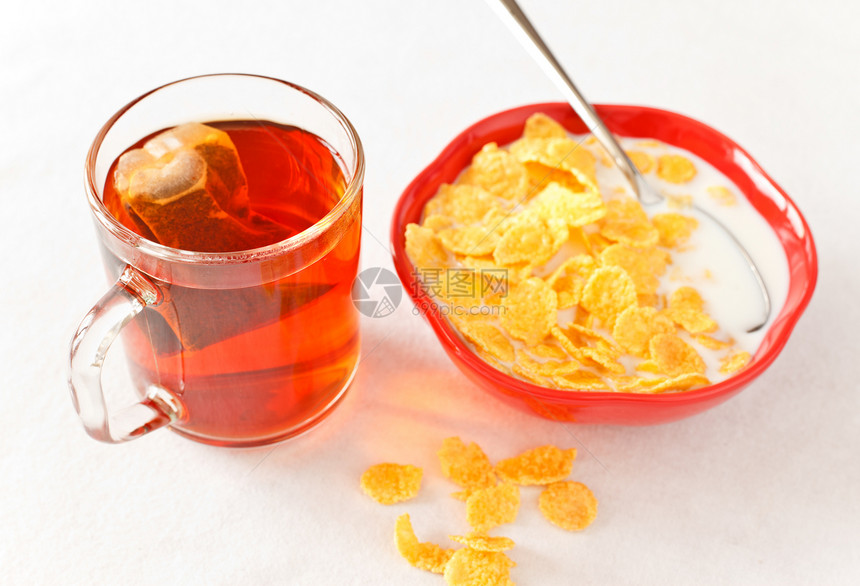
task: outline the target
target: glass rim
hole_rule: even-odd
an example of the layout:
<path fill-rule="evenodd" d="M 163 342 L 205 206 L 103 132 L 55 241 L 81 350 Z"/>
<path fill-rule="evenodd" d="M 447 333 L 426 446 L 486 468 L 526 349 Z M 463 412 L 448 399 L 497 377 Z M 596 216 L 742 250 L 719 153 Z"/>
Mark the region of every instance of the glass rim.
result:
<path fill-rule="evenodd" d="M 300 249 L 318 237 L 348 210 L 362 189 L 365 165 L 363 147 L 356 130 L 347 117 L 330 101 L 313 91 L 296 84 L 272 77 L 245 73 L 216 73 L 188 77 L 164 84 L 146 92 L 128 103 L 111 116 L 98 132 L 87 153 L 84 178 L 89 206 L 99 223 L 113 236 L 142 253 L 169 262 L 188 264 L 230 265 L 270 259 Z M 354 152 L 353 157 L 354 170 L 339 201 L 319 220 L 301 232 L 286 239 L 258 248 L 224 252 L 203 252 L 175 248 L 156 243 L 134 232 L 121 223 L 108 211 L 99 194 L 95 178 L 95 166 L 102 143 L 117 121 L 128 111 L 151 95 L 169 87 L 195 80 L 219 77 L 231 77 L 250 78 L 275 82 L 306 95 L 327 110 L 339 123 L 345 132 Z"/>

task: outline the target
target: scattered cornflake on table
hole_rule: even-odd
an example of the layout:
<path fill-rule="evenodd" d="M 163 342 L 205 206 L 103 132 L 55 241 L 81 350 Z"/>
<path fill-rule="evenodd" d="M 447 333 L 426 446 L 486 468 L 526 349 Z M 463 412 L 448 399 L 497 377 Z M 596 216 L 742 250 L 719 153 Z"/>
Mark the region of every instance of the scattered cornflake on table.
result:
<path fill-rule="evenodd" d="M 577 449 L 562 450 L 553 445 L 547 445 L 528 450 L 517 456 L 500 461 L 496 466 L 496 472 L 502 478 L 510 482 L 522 485 L 539 485 L 552 483 L 567 477 L 571 472 Z"/>
<path fill-rule="evenodd" d="M 439 574 L 443 574 L 446 565 L 456 551 L 452 549 L 446 549 L 436 544 L 419 542 L 415 534 L 408 514 L 403 514 L 397 518 L 395 525 L 395 545 L 400 555 L 416 568 Z"/>
<path fill-rule="evenodd" d="M 551 445 L 540 446 L 498 463 L 495 469 L 505 481 L 498 485 L 492 464 L 482 449 L 475 443 L 466 444 L 458 437 L 445 438 L 438 454 L 443 475 L 467 489 L 453 496 L 466 501 L 466 520 L 472 530 L 464 535 L 449 535 L 449 540 L 466 546 L 459 549 L 447 548 L 431 542 L 421 542 L 415 534 L 409 514 L 402 514 L 396 519 L 394 537 L 395 546 L 400 555 L 414 567 L 443 575 L 447 585 L 470 586 L 513 586 L 509 571 L 516 565 L 504 552 L 514 549 L 515 542 L 508 537 L 488 535 L 490 529 L 516 521 L 521 503 L 520 487 L 515 483 L 548 485 L 538 498 L 538 508 L 549 521 L 568 530 L 582 530 L 595 519 L 597 502 L 590 490 L 581 483 L 561 480 L 570 474 L 576 449 L 561 449 Z M 402 474 L 395 464 L 382 464 L 370 468 L 362 477 L 362 489 L 367 484 L 382 485 L 384 494 L 399 494 L 398 490 L 390 488 Z M 374 482 L 365 482 L 366 477 Z"/>
<path fill-rule="evenodd" d="M 597 501 L 590 489 L 579 482 L 566 481 L 549 485 L 541 494 L 539 498 L 539 509 L 546 519 L 555 525 L 569 531 L 579 531 L 589 526 L 595 518 L 597 513 Z"/>
<path fill-rule="evenodd" d="M 387 505 L 404 501 L 415 497 L 420 489 L 423 472 L 420 468 L 410 465 L 404 465 L 392 463 L 382 463 L 370 467 L 362 474 L 360 482 L 363 492 L 379 503 Z"/>
<path fill-rule="evenodd" d="M 465 489 L 466 497 L 472 490 L 496 486 L 497 480 L 492 465 L 489 459 L 480 447 L 476 443 L 466 444 L 458 437 L 449 437 L 444 440 L 441 448 L 438 453 L 441 469 L 444 476 Z"/>
<path fill-rule="evenodd" d="M 519 511 L 520 503 L 520 492 L 518 486 L 510 483 L 505 483 L 494 486 L 477 489 L 469 496 L 466 502 L 466 513 L 467 521 L 475 532 L 485 532 L 500 525 L 514 522 Z"/>
<path fill-rule="evenodd" d="M 477 550 L 466 547 L 456 551 L 447 564 L 444 573 L 444 579 L 449 586 L 515 586 L 510 577 L 510 570 L 516 564 L 502 552 L 490 552 Z"/>

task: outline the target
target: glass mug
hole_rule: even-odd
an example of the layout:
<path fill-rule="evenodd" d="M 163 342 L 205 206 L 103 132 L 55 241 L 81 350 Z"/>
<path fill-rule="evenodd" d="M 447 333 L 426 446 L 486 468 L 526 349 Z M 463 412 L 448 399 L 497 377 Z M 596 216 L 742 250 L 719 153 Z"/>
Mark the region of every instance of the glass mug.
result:
<path fill-rule="evenodd" d="M 195 77 L 175 82 L 145 94 L 118 111 L 99 132 L 86 159 L 86 188 L 106 271 L 113 286 L 83 319 L 71 343 L 69 381 L 74 405 L 88 433 L 98 440 L 118 444 L 163 426 L 191 439 L 215 445 L 250 446 L 275 442 L 300 433 L 322 420 L 342 398 L 357 368 L 359 349 L 358 315 L 351 299 L 351 285 L 357 273 L 360 244 L 364 158 L 361 143 L 352 125 L 336 107 L 317 94 L 296 85 L 270 78 L 235 73 Z M 342 188 L 321 211 L 321 217 L 311 217 L 289 237 L 273 244 L 237 252 L 197 252 L 164 246 L 142 236 L 114 217 L 104 200 L 113 164 L 125 150 L 159 131 L 185 122 L 217 122 L 271 133 L 272 123 L 314 138 L 336 164 Z M 100 381 L 105 354 L 117 336 L 121 337 L 134 386 L 136 402 L 117 408 L 109 404 Z M 288 203 L 288 217 L 297 218 L 321 202 L 300 198 Z M 274 177 L 281 185 L 297 177 Z M 241 144 L 236 142 L 240 162 L 244 163 Z M 248 173 L 248 185 L 253 193 L 253 177 Z"/>

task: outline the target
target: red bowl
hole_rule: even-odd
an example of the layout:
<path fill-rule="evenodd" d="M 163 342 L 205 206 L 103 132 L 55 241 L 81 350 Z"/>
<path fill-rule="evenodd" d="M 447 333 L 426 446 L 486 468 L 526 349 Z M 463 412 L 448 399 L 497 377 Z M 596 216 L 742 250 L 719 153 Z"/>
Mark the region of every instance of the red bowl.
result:
<path fill-rule="evenodd" d="M 422 288 L 413 286 L 414 269 L 405 251 L 405 228 L 408 223 L 419 223 L 424 206 L 443 183 L 452 183 L 486 142 L 496 141 L 500 146 L 521 137 L 526 118 L 540 111 L 558 121 L 571 132 L 579 134 L 587 132 L 586 126 L 566 103 L 545 103 L 524 106 L 504 111 L 481 120 L 458 135 L 427 168 L 416 177 L 401 195 L 394 212 L 391 237 L 394 261 L 399 277 L 417 306 L 430 308 L 423 313 L 449 356 L 466 376 L 485 390 L 515 406 L 550 419 L 582 423 L 645 425 L 674 421 L 696 414 L 719 404 L 738 393 L 771 365 L 786 343 L 793 328 L 811 298 L 817 278 L 817 257 L 809 227 L 799 210 L 785 193 L 740 146 L 724 135 L 696 120 L 674 113 L 653 108 L 623 105 L 596 105 L 595 109 L 615 135 L 634 137 L 651 137 L 692 152 L 712 164 L 732 181 L 772 228 L 784 248 L 790 270 L 790 279 L 787 298 L 747 368 L 725 381 L 696 390 L 667 394 L 643 394 L 604 392 L 563 391 L 538 386 L 502 373 L 478 358 L 461 339 Z"/>

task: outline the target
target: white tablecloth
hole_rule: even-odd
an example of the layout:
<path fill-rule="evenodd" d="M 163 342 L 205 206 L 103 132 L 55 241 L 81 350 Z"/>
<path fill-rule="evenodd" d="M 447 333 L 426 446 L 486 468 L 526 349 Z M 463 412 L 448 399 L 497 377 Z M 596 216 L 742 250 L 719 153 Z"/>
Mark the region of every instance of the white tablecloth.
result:
<path fill-rule="evenodd" d="M 542 420 L 500 404 L 467 381 L 445 357 L 429 328 L 405 300 L 391 317 L 362 321 L 363 353 L 360 369 L 346 399 L 333 415 L 310 434 L 274 447 L 234 451 L 204 446 L 163 431 L 122 446 L 101 445 L 85 435 L 72 408 L 65 380 L 68 342 L 78 321 L 106 287 L 82 186 L 83 156 L 97 129 L 121 104 L 164 82 L 200 73 L 230 71 L 266 74 L 300 83 L 328 97 L 351 118 L 363 139 L 368 160 L 362 266 L 392 267 L 387 244 L 391 211 L 400 192 L 457 132 L 491 112 L 526 103 L 559 99 L 554 89 L 482 1 L 285 2 L 12 3 L 0 18 L 0 192 L 2 199 L 0 478 L 0 581 L 4 584 L 441 584 L 440 577 L 414 569 L 398 556 L 392 542 L 394 518 L 409 511 L 419 538 L 451 545 L 445 536 L 466 531 L 463 504 L 446 496 L 455 488 L 441 477 L 435 453 L 442 439 L 453 434 L 480 443 L 494 459 L 546 442 L 580 448 L 572 477 L 591 486 L 601 503 L 597 520 L 588 530 L 574 535 L 548 525 L 536 509 L 537 492 L 525 489 L 519 521 L 501 532 L 516 539 L 514 579 L 520 584 L 855 584 L 860 578 L 860 396 L 857 391 L 858 235 L 857 143 L 860 136 L 857 5 L 847 2 L 560 2 L 523 0 L 523 5 L 591 101 L 653 105 L 693 116 L 721 130 L 746 147 L 802 208 L 817 240 L 821 273 L 816 295 L 781 356 L 767 373 L 732 401 L 697 417 L 657 427 L 573 426 Z M 425 467 L 425 487 L 415 501 L 384 508 L 360 493 L 357 480 L 366 466 L 379 461 L 402 461 Z"/>

